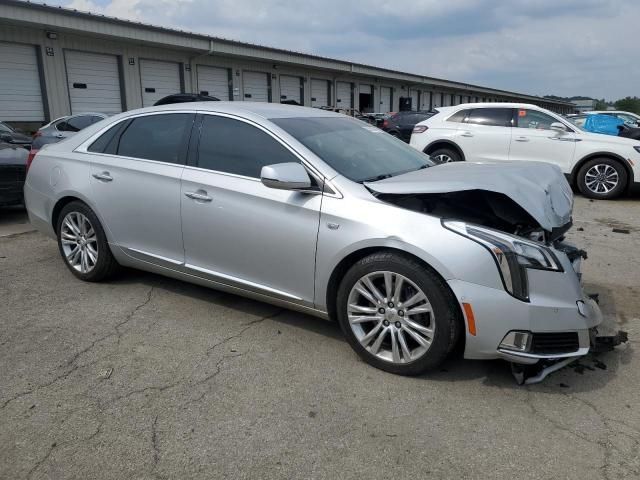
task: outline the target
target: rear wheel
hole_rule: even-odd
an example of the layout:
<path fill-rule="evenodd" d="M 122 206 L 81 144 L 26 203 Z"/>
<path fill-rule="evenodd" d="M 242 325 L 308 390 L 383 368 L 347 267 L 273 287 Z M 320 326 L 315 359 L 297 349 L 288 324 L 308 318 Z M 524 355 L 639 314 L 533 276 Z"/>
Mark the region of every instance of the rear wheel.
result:
<path fill-rule="evenodd" d="M 436 274 L 414 260 L 400 254 L 381 252 L 366 257 L 355 264 L 344 277 L 339 290 L 337 301 L 339 323 L 350 345 L 366 362 L 385 371 L 405 375 L 416 375 L 438 366 L 453 348 L 459 335 L 460 327 L 459 312 L 456 299 L 446 285 Z"/>
<path fill-rule="evenodd" d="M 463 161 L 461 155 L 453 149 L 444 147 L 443 148 L 439 148 L 430 153 L 430 158 L 434 159 L 438 163 L 447 163 Z"/>
<path fill-rule="evenodd" d="M 109 248 L 106 236 L 96 215 L 87 205 L 79 201 L 74 201 L 65 206 L 60 213 L 56 230 L 58 239 L 59 250 L 69 270 L 77 277 L 85 281 L 97 282 L 106 279 L 114 274 L 119 267 Z"/>
<path fill-rule="evenodd" d="M 597 199 L 611 199 L 622 195 L 627 185 L 627 173 L 623 165 L 616 161 L 608 158 L 598 158 L 587 161 L 579 171 L 577 181 L 579 189 L 586 197 Z"/>

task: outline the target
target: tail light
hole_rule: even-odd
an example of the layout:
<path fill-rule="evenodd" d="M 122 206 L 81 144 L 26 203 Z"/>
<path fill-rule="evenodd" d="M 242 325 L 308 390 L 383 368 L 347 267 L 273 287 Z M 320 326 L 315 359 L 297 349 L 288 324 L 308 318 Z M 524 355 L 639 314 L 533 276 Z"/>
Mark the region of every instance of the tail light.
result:
<path fill-rule="evenodd" d="M 34 139 L 38 137 L 42 136 L 42 132 L 39 130 L 35 132 L 32 136 L 33 140 Z"/>
<path fill-rule="evenodd" d="M 382 124 L 382 128 L 387 128 L 389 124 L 388 120 L 385 119 Z"/>
<path fill-rule="evenodd" d="M 34 149 L 32 148 L 29 152 L 26 163 L 26 172 L 28 172 L 33 161 L 35 157 L 39 150 L 38 149 Z"/>
<path fill-rule="evenodd" d="M 412 133 L 424 133 L 427 129 L 428 131 L 428 126 L 424 125 L 416 125 L 413 130 Z"/>

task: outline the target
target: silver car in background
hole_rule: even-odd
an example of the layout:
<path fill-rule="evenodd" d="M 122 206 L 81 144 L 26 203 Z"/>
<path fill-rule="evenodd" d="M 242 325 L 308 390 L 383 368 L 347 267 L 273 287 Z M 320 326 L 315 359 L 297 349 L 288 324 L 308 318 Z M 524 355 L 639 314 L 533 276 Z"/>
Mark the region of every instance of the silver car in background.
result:
<path fill-rule="evenodd" d="M 545 163 L 451 164 L 436 166 L 423 154 L 374 127 L 333 112 L 274 104 L 211 102 L 153 107 L 120 114 L 40 151 L 30 164 L 25 189 L 29 219 L 39 230 L 56 239 L 65 264 L 80 280 L 97 281 L 110 277 L 121 264 L 258 299 L 339 322 L 350 345 L 366 362 L 389 372 L 412 375 L 437 367 L 458 344 L 469 359 L 505 359 L 516 364 L 554 368 L 590 351 L 590 337 L 601 320 L 599 308 L 581 289 L 580 265 L 585 252 L 563 242 L 563 235 L 571 225 L 573 195 L 559 168 Z"/>
<path fill-rule="evenodd" d="M 71 115 L 58 118 L 41 127 L 34 135 L 31 148 L 35 150 L 39 149 L 44 145 L 52 143 L 56 143 L 64 139 L 74 135 L 85 128 L 108 117 L 105 113 L 93 113 L 89 112 Z"/>

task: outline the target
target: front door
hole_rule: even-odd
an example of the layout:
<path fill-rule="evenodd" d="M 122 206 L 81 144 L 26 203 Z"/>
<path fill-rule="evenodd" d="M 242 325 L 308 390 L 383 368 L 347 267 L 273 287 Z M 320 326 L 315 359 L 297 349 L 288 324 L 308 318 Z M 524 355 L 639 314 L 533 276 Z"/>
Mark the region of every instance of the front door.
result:
<path fill-rule="evenodd" d="M 185 167 L 182 182 L 182 219 L 186 266 L 195 274 L 223 283 L 309 305 L 313 304 L 316 244 L 318 230 L 321 195 L 271 189 L 260 182 L 261 168 L 266 165 L 288 162 L 299 162 L 299 158 L 263 129 L 241 120 L 223 116 L 203 114 L 196 157 L 193 161 L 194 165 Z"/>
<path fill-rule="evenodd" d="M 110 237 L 132 257 L 167 266 L 181 265 L 184 260 L 180 216 L 180 180 L 184 166 L 187 142 L 195 115 L 187 113 L 142 115 L 117 125 L 107 132 L 89 147 L 91 154 L 91 182 L 94 201 L 105 227 L 111 233 Z"/>
<path fill-rule="evenodd" d="M 563 123 L 546 113 L 531 109 L 518 109 L 516 117 L 516 127 L 513 132 L 509 156 L 510 160 L 541 161 L 557 164 L 565 173 L 570 173 L 573 162 L 576 141 L 580 141 L 575 134 L 568 129 L 564 132 L 558 132 L 550 129 L 551 123 Z"/>

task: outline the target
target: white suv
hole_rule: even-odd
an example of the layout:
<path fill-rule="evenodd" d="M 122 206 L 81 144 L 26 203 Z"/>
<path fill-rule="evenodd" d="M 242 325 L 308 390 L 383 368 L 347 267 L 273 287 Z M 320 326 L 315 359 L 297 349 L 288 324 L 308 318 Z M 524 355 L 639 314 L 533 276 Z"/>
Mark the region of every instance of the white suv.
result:
<path fill-rule="evenodd" d="M 410 142 L 411 146 L 430 155 L 442 163 L 454 161 L 542 161 L 556 164 L 562 169 L 572 185 L 576 185 L 583 194 L 591 198 L 608 199 L 620 196 L 633 186 L 640 187 L 640 141 L 631 139 L 586 132 L 558 115 L 534 105 L 510 103 L 479 103 L 437 108 L 438 113 L 415 126 Z"/>

